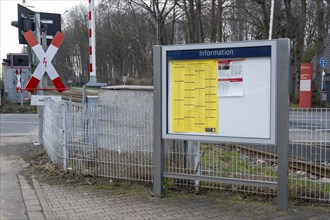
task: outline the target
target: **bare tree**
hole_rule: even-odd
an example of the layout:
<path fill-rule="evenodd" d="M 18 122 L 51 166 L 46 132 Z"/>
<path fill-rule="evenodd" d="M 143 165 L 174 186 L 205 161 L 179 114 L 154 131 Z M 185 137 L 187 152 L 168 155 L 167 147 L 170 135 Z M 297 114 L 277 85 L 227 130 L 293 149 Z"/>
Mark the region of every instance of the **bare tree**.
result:
<path fill-rule="evenodd" d="M 322 0 L 315 0 L 316 2 L 316 6 L 317 12 L 316 16 L 317 24 L 317 31 L 316 54 L 316 60 L 319 61 L 324 51 L 325 28 L 325 23 L 324 19 L 325 13 L 324 1 Z M 320 66 L 316 65 L 315 87 L 319 89 L 316 90 L 320 91 L 321 83 L 321 73 Z M 315 100 L 316 98 L 316 103 L 314 104 L 320 104 L 320 94 L 316 93 Z"/>
<path fill-rule="evenodd" d="M 54 59 L 54 64 L 61 75 L 66 81 L 69 79 L 77 83 L 86 82 L 88 81 L 89 68 L 88 67 L 89 62 L 88 43 L 87 9 L 82 6 L 77 6 L 70 10 L 66 15 L 66 19 L 62 26 L 65 37 L 63 44 Z"/>
<path fill-rule="evenodd" d="M 169 16 L 170 15 L 177 4 L 178 0 L 171 0 L 173 1 L 167 0 L 163 1 L 159 0 L 150 0 L 148 5 L 146 1 L 140 0 L 126 0 L 127 2 L 132 3 L 142 8 L 147 11 L 154 20 L 156 36 L 156 43 L 159 44 L 164 44 L 168 43 L 164 40 L 164 32 L 166 23 Z"/>
<path fill-rule="evenodd" d="M 271 0 L 154 0 L 147 1 L 143 0 L 101 0 L 96 9 L 96 59 L 97 73 L 100 81 L 110 81 L 114 83 L 120 83 L 121 76 L 129 76 L 133 78 L 152 78 L 152 47 L 156 44 L 175 44 L 232 41 L 267 39 L 269 31 L 269 20 Z M 300 63 L 315 55 L 316 48 L 319 53 L 323 50 L 325 34 L 329 33 L 330 0 L 312 0 L 308 1 L 276 0 L 274 9 L 273 38 L 287 37 L 291 39 L 291 63 L 296 69 L 295 95 L 298 95 L 299 87 Z M 77 76 L 82 76 L 80 81 L 88 81 L 88 30 L 87 9 L 82 6 L 77 8 L 70 10 L 63 25 L 66 39 L 59 54 L 56 58 L 59 70 L 68 76 L 64 77 L 71 78 Z"/>
<path fill-rule="evenodd" d="M 296 73 L 295 88 L 295 92 L 296 96 L 298 96 L 300 89 L 300 67 L 302 62 L 304 49 L 304 43 L 305 37 L 304 39 L 305 34 L 306 16 L 307 5 L 306 0 L 302 0 L 301 2 L 300 13 L 297 17 L 298 18 L 295 19 L 300 21 L 294 26 L 296 26 L 295 33 L 294 37 L 295 37 L 294 53 L 293 55 L 295 59 L 294 61 Z"/>
<path fill-rule="evenodd" d="M 330 34 L 330 0 L 327 0 L 327 11 L 326 22 L 327 20 L 326 26 L 327 34 Z"/>
<path fill-rule="evenodd" d="M 217 13 L 217 40 L 218 42 L 222 42 L 223 40 L 223 5 L 225 2 L 225 0 L 218 0 L 218 5 L 217 3 L 218 8 Z"/>
<path fill-rule="evenodd" d="M 182 0 L 182 6 L 187 22 L 187 43 L 199 43 L 204 42 L 204 38 L 202 20 L 202 4 L 201 0 Z"/>

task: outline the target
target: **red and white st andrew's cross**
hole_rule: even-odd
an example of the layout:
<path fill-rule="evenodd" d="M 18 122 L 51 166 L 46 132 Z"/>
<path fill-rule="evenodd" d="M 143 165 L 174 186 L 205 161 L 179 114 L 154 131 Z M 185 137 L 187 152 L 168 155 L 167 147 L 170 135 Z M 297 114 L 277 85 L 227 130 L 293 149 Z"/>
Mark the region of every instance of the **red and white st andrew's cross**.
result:
<path fill-rule="evenodd" d="M 42 47 L 38 42 L 36 38 L 31 30 L 24 32 L 24 36 L 39 60 L 39 63 L 33 74 L 27 84 L 25 89 L 30 92 L 33 93 L 36 89 L 44 74 L 46 71 L 59 93 L 60 93 L 66 90 L 66 88 L 62 80 L 59 76 L 51 62 L 64 39 L 64 34 L 60 32 L 57 32 L 46 52 L 44 51 Z"/>

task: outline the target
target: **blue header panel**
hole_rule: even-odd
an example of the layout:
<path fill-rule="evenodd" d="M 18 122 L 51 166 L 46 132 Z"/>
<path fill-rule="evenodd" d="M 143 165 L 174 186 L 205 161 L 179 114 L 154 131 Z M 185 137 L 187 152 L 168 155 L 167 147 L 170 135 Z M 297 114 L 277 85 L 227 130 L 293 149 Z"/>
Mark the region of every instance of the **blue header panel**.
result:
<path fill-rule="evenodd" d="M 167 51 L 167 59 L 170 60 L 189 60 L 212 59 L 235 58 L 259 57 L 271 57 L 271 46 L 260 46 L 258 47 L 251 47 L 229 48 L 208 49 L 192 50 L 179 50 Z"/>

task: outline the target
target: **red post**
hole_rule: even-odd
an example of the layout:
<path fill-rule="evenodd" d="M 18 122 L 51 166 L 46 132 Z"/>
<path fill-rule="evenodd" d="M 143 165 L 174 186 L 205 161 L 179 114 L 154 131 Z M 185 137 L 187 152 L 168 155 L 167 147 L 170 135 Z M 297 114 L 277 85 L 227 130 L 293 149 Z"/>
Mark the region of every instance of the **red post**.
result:
<path fill-rule="evenodd" d="M 312 106 L 312 69 L 312 63 L 303 63 L 301 64 L 300 75 L 300 108 L 311 108 Z"/>

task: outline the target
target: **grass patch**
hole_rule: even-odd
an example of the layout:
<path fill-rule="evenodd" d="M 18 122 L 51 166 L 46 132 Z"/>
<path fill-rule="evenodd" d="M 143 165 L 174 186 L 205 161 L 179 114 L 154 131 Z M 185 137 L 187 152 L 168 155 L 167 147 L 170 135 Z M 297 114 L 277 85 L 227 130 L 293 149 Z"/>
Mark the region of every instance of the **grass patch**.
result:
<path fill-rule="evenodd" d="M 0 107 L 0 113 L 37 113 L 37 106 L 32 106 L 28 103 L 25 103 L 22 108 L 21 104 L 12 103 L 6 102 L 4 102 Z"/>
<path fill-rule="evenodd" d="M 109 183 L 103 183 L 99 185 L 96 185 L 95 188 L 97 190 L 116 190 L 122 186 L 117 182 L 111 182 Z"/>
<path fill-rule="evenodd" d="M 45 149 L 39 149 L 36 153 L 37 156 L 40 157 L 46 156 L 46 152 Z"/>
<path fill-rule="evenodd" d="M 289 108 L 300 108 L 299 103 L 290 103 Z"/>
<path fill-rule="evenodd" d="M 294 199 L 297 199 L 298 197 L 307 198 L 328 198 L 329 200 L 330 194 L 330 183 L 326 182 L 322 182 L 314 180 L 307 179 L 291 178 L 293 177 L 289 178 L 289 185 L 290 197 Z"/>
<path fill-rule="evenodd" d="M 205 148 L 202 145 L 202 151 L 204 156 L 201 159 L 201 170 L 207 170 L 215 176 L 223 177 L 238 178 L 256 179 L 259 178 L 262 180 L 274 181 L 277 175 L 277 171 L 269 164 L 265 161 L 262 163 L 257 163 L 255 159 L 247 158 L 234 148 L 230 147 Z"/>

